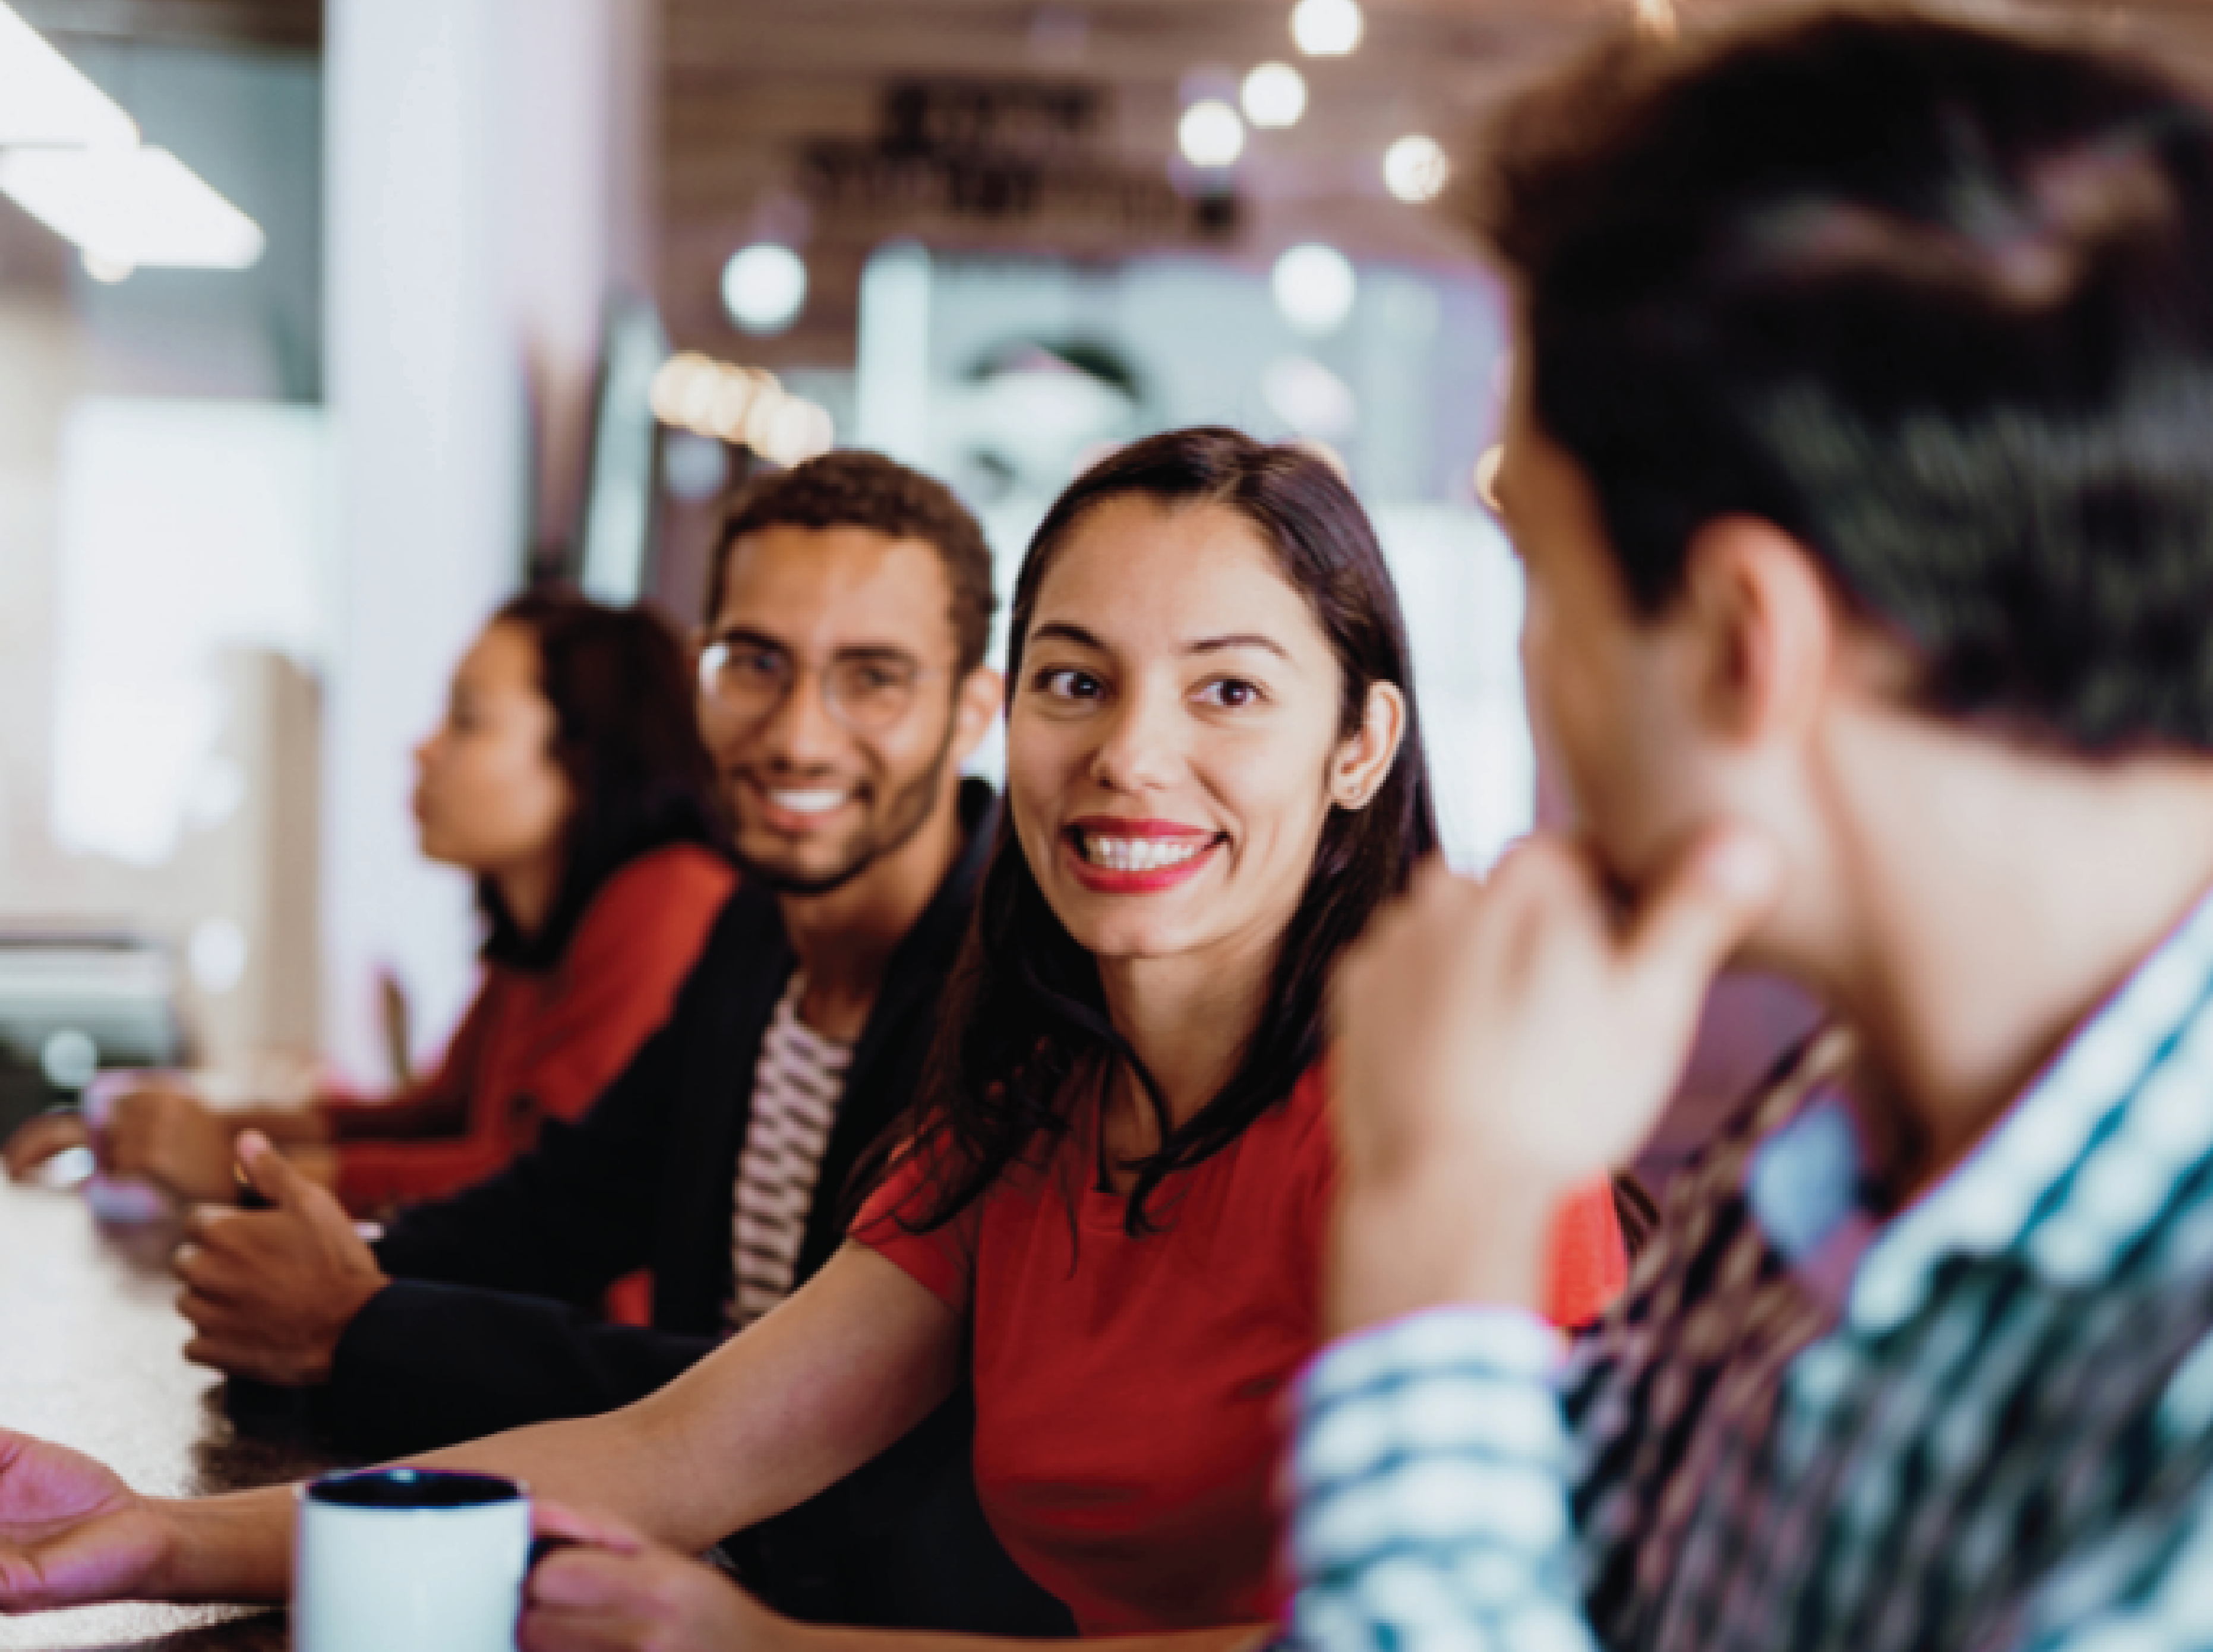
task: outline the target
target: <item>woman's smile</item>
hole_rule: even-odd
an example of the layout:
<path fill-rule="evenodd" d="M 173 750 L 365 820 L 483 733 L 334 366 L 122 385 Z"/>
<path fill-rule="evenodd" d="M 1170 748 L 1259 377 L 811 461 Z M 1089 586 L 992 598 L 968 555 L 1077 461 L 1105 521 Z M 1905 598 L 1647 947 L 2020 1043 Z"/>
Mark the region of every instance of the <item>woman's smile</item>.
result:
<path fill-rule="evenodd" d="M 1186 883 L 1214 859 L 1214 851 L 1227 841 L 1225 834 L 1170 821 L 1090 816 L 1072 822 L 1063 833 L 1063 847 L 1069 854 L 1074 875 L 1087 888 L 1101 893 L 1143 894 L 1161 892 Z"/>

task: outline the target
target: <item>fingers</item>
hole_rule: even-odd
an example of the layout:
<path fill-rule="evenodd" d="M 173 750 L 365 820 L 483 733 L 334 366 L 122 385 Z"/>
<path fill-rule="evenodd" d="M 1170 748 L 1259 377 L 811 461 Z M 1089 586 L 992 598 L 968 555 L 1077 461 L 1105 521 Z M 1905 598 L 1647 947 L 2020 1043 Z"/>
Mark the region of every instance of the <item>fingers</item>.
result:
<path fill-rule="evenodd" d="M 656 1593 L 655 1573 L 658 1569 L 635 1553 L 619 1553 L 592 1547 L 588 1543 L 550 1555 L 531 1575 L 527 1592 L 532 1604 L 582 1612 L 631 1610 Z"/>
<path fill-rule="evenodd" d="M 623 1554 L 603 1548 L 576 1547 L 553 1554 L 530 1575 L 521 1639 L 527 1652 L 563 1652 L 601 1647 L 716 1649 L 759 1643 L 757 1631 L 772 1621 L 728 1581 L 700 1562 L 655 1547 Z"/>
<path fill-rule="evenodd" d="M 646 1539 L 630 1527 L 610 1517 L 586 1514 L 560 1504 L 539 1499 L 533 1504 L 533 1533 L 536 1538 L 559 1538 L 622 1553 L 637 1552 L 646 1546 Z"/>
<path fill-rule="evenodd" d="M 298 1210 L 313 1186 L 278 1153 L 262 1131 L 249 1130 L 241 1133 L 235 1143 L 237 1157 L 253 1188 L 277 1209 L 288 1210 Z"/>
<path fill-rule="evenodd" d="M 1783 871 L 1780 853 L 1771 842 L 1746 827 L 1726 823 L 1708 829 L 1690 844 L 1638 905 L 1626 944 L 1630 968 L 1650 980 L 1695 984 L 1699 994 L 1771 908 L 1781 890 Z"/>
<path fill-rule="evenodd" d="M 60 1152 L 88 1144 L 89 1132 L 80 1115 L 74 1113 L 49 1113 L 30 1119 L 12 1135 L 0 1153 L 10 1179 L 20 1181 L 27 1179 Z"/>

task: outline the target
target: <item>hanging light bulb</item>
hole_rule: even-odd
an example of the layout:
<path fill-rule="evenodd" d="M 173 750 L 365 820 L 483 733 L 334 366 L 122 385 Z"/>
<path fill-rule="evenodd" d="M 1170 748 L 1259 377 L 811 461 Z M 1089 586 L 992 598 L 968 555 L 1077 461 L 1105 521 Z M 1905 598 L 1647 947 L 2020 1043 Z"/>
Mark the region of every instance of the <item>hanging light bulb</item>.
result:
<path fill-rule="evenodd" d="M 1179 125 L 1179 144 L 1185 157 L 1194 168 L 1221 168 L 1233 165 L 1241 153 L 1245 143 L 1245 128 L 1236 112 L 1226 103 L 1209 97 L 1192 103 L 1184 113 Z"/>
<path fill-rule="evenodd" d="M 759 242 L 741 249 L 731 258 L 723 272 L 722 290 L 726 308 L 739 327 L 756 335 L 778 333 L 792 325 L 804 304 L 808 284 L 805 263 L 790 248 L 771 242 Z"/>
<path fill-rule="evenodd" d="M 1356 0 L 1300 0 L 1292 13 L 1291 27 L 1295 41 L 1306 55 L 1319 57 L 1344 56 L 1356 50 L 1364 33 L 1364 18 Z"/>
<path fill-rule="evenodd" d="M 1410 204 L 1424 204 L 1436 199 L 1448 182 L 1451 165 L 1442 148 L 1430 137 L 1417 134 L 1403 137 L 1391 145 L 1383 160 L 1382 171 L 1387 187 L 1396 198 Z"/>
<path fill-rule="evenodd" d="M 1294 67 L 1281 63 L 1265 63 L 1248 72 L 1241 86 L 1241 101 L 1245 115 L 1255 128 L 1280 129 L 1295 125 L 1303 115 L 1308 101 L 1305 80 Z"/>

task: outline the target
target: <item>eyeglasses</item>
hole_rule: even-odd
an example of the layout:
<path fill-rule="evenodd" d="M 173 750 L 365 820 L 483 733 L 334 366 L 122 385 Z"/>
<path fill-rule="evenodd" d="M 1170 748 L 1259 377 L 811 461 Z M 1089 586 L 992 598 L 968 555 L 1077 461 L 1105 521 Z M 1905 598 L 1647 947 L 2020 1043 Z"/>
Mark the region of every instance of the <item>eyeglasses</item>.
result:
<path fill-rule="evenodd" d="M 940 674 L 902 655 L 888 653 L 858 653 L 835 656 L 819 673 L 824 702 L 832 715 L 849 730 L 859 734 L 879 734 L 896 724 L 911 707 L 921 685 Z M 698 659 L 698 687 L 703 699 L 732 717 L 749 722 L 764 719 L 779 708 L 789 695 L 802 669 L 789 653 L 779 648 L 741 638 L 722 638 L 705 646 Z"/>

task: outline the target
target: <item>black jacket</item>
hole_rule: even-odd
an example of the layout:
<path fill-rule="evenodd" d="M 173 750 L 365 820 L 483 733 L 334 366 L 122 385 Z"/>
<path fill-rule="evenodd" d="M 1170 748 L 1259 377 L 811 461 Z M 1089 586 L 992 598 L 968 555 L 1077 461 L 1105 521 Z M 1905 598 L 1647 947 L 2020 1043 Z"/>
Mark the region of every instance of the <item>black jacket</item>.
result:
<path fill-rule="evenodd" d="M 540 1421 L 605 1412 L 650 1393 L 716 1347 L 732 1284 L 733 1191 L 760 1042 L 796 963 L 772 892 L 745 886 L 725 905 L 665 1024 L 589 1110 L 573 1124 L 548 1120 L 537 1145 L 500 1174 L 458 1195 L 402 1213 L 376 1249 L 392 1283 L 371 1300 L 342 1335 L 319 1412 L 347 1447 L 381 1455 L 418 1451 Z M 984 1527 L 966 1465 L 969 1423 L 964 1395 L 853 1478 L 736 1545 L 750 1580 L 786 1609 L 808 1615 L 986 1632 L 1053 1633 L 1057 1608 L 1015 1571 Z M 971 780 L 960 800 L 967 840 L 960 859 L 893 956 L 853 1056 L 795 1271 L 798 1282 L 817 1271 L 842 1241 L 856 1161 L 911 1101 L 935 1031 L 936 1003 L 965 933 L 997 819 L 990 788 Z M 610 1283 L 643 1266 L 653 1272 L 653 1326 L 606 1325 L 595 1312 Z"/>

